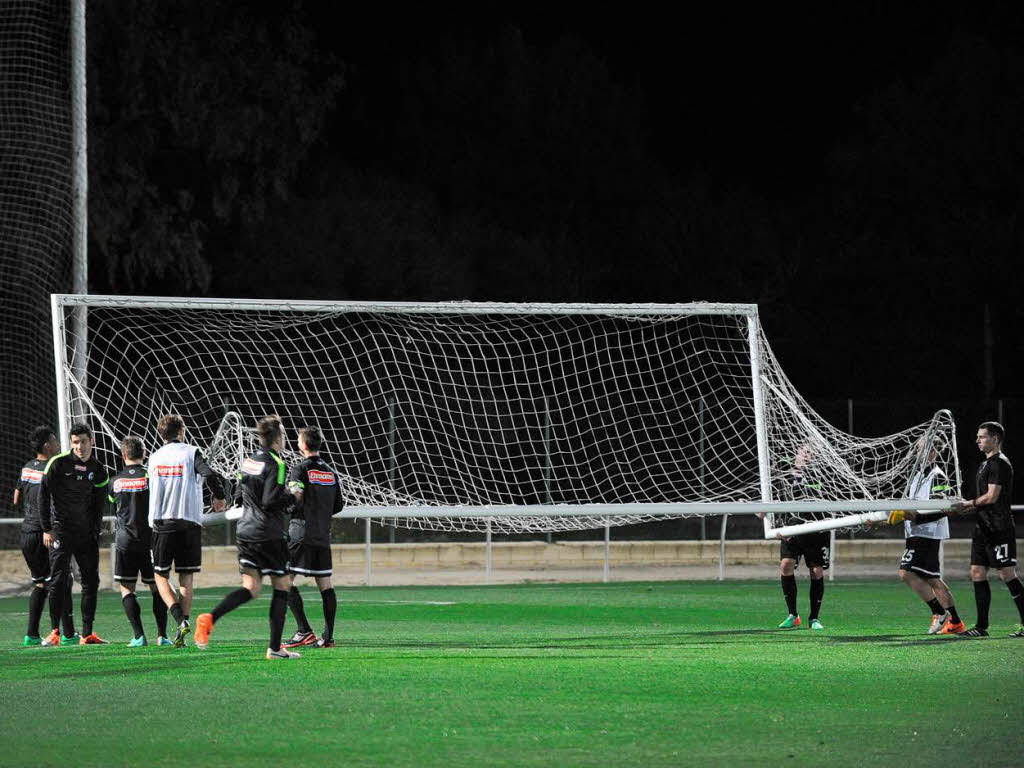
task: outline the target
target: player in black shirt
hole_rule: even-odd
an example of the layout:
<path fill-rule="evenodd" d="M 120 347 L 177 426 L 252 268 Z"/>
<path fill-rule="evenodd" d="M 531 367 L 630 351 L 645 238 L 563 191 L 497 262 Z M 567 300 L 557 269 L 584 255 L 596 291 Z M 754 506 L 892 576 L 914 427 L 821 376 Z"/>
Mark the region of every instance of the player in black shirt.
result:
<path fill-rule="evenodd" d="M 330 545 L 331 524 L 333 516 L 342 510 L 344 505 L 337 474 L 318 454 L 324 440 L 318 427 L 304 427 L 299 431 L 298 444 L 305 461 L 292 468 L 289 478 L 289 485 L 296 500 L 288 533 L 289 545 L 289 570 L 292 575 L 288 603 L 298 626 L 294 636 L 282 647 L 291 648 L 310 645 L 320 648 L 335 647 L 333 633 L 337 602 L 331 579 L 332 573 L 332 559 Z M 320 639 L 316 637 L 306 617 L 301 593 L 294 585 L 295 576 L 313 577 L 322 597 L 325 622 L 325 628 Z"/>
<path fill-rule="evenodd" d="M 793 536 L 782 540 L 780 547 L 780 566 L 782 591 L 787 605 L 788 615 L 777 627 L 784 629 L 795 628 L 802 623 L 797 607 L 796 569 L 802 556 L 810 574 L 810 603 L 809 628 L 816 630 L 823 629 L 819 616 L 824 594 L 824 571 L 830 567 L 830 532 L 824 531 Z M 820 497 L 821 486 L 813 471 L 813 449 L 808 445 L 803 445 L 797 450 L 789 476 L 792 500 L 802 500 Z"/>
<path fill-rule="evenodd" d="M 194 641 L 199 648 L 207 647 L 214 623 L 229 612 L 260 595 L 262 576 L 269 575 L 273 588 L 270 609 L 270 643 L 266 653 L 268 659 L 298 658 L 299 654 L 280 648 L 290 584 L 287 572 L 288 556 L 286 533 L 286 520 L 294 499 L 287 487 L 287 468 L 280 455 L 284 432 L 279 418 L 271 416 L 260 420 L 256 432 L 262 448 L 245 459 L 237 476 L 235 503 L 241 502 L 244 511 L 237 528 L 238 557 L 243 586 L 228 594 L 211 612 L 198 616 Z"/>
<path fill-rule="evenodd" d="M 128 647 L 142 647 L 148 644 L 142 624 L 140 607 L 135 592 L 137 579 L 140 575 L 143 583 L 149 586 L 153 600 L 152 608 L 158 630 L 157 645 L 174 645 L 166 636 L 168 607 L 157 589 L 150 550 L 152 534 L 148 519 L 149 497 L 149 480 L 147 468 L 143 464 L 145 452 L 142 440 L 136 436 L 128 436 L 121 441 L 121 451 L 125 469 L 111 478 L 109 499 L 116 519 L 114 581 L 118 582 L 122 596 L 122 603 L 135 637 Z"/>
<path fill-rule="evenodd" d="M 39 511 L 39 504 L 43 475 L 47 463 L 59 450 L 59 445 L 54 431 L 45 425 L 34 429 L 29 440 L 35 457 L 23 467 L 14 491 L 13 502 L 15 512 L 23 514 L 21 537 L 21 547 L 34 587 L 30 595 L 28 626 L 23 642 L 23 646 L 40 645 L 44 642 L 38 632 L 47 592 L 46 584 L 50 574 L 49 552 L 43 542 L 43 531 Z M 70 595 L 67 595 L 68 611 L 62 616 L 67 644 L 75 638 L 73 616 L 70 611 Z M 60 632 L 55 624 L 45 641 L 46 645 L 56 645 L 60 643 Z"/>
<path fill-rule="evenodd" d="M 103 514 L 107 507 L 108 473 L 93 453 L 94 442 L 91 428 L 79 422 L 70 429 L 71 451 L 58 454 L 47 463 L 42 480 L 39 511 L 45 545 L 49 548 L 51 575 L 48 591 L 52 624 L 56 624 L 64 611 L 64 598 L 70 582 L 70 557 L 74 556 L 80 568 L 82 592 L 81 603 L 83 630 L 80 644 L 107 644 L 93 630 L 99 581 L 99 533 Z"/>
<path fill-rule="evenodd" d="M 1021 625 L 1011 636 L 1024 637 L 1024 586 L 1016 573 L 1016 539 L 1013 515 L 1010 507 L 1013 489 L 1013 470 L 1010 461 L 1001 451 L 1005 435 L 1003 427 L 995 422 L 985 422 L 977 429 L 976 444 L 985 457 L 976 475 L 978 497 L 952 506 L 952 511 L 959 514 L 976 512 L 976 526 L 973 533 L 971 555 L 971 577 L 974 587 L 978 614 L 977 625 L 959 634 L 968 637 L 982 637 L 988 635 L 991 594 L 988 578 L 988 568 L 997 568 L 1000 578 L 1006 585 L 1018 609 Z"/>

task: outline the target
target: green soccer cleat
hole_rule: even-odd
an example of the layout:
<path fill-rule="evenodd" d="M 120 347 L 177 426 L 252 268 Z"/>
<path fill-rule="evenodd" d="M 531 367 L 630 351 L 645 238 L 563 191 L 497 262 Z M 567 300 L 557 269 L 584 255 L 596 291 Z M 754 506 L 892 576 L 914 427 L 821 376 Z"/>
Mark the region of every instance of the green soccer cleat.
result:
<path fill-rule="evenodd" d="M 171 640 L 166 637 L 161 635 L 158 638 L 156 645 L 161 646 L 172 646 L 175 644 Z"/>
<path fill-rule="evenodd" d="M 1019 637 L 1024 638 L 1024 623 L 1015 631 L 1010 633 L 1009 637 Z"/>
<path fill-rule="evenodd" d="M 810 630 L 824 630 L 822 623 L 817 619 L 813 619 L 810 624 Z"/>
<path fill-rule="evenodd" d="M 794 628 L 800 626 L 802 623 L 801 618 L 797 615 L 789 614 L 786 619 L 781 622 L 778 626 L 778 628 L 785 629 Z"/>
<path fill-rule="evenodd" d="M 128 643 L 126 647 L 133 648 L 144 647 L 148 645 L 145 635 L 135 638 Z"/>
<path fill-rule="evenodd" d="M 23 641 L 22 646 L 25 647 L 34 646 L 38 646 L 42 644 L 42 637 L 34 637 L 29 635 L 25 635 Z"/>
<path fill-rule="evenodd" d="M 69 637 L 61 635 L 60 642 L 60 646 L 78 645 L 80 644 L 81 636 L 76 632 L 73 636 Z"/>

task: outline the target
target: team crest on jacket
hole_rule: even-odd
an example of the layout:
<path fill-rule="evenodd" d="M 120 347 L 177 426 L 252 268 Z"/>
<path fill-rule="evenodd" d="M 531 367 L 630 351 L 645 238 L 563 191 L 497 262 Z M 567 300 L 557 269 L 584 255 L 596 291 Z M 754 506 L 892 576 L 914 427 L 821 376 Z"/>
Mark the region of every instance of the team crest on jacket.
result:
<path fill-rule="evenodd" d="M 43 477 L 43 472 L 29 468 L 23 468 L 21 476 L 21 481 L 33 484 L 41 484 Z"/>
<path fill-rule="evenodd" d="M 311 469 L 307 472 L 310 483 L 321 485 L 334 485 L 334 477 L 333 472 Z"/>
<path fill-rule="evenodd" d="M 247 457 L 243 462 L 242 467 L 242 471 L 246 474 L 259 476 L 263 471 L 265 466 L 265 462 L 257 461 Z"/>

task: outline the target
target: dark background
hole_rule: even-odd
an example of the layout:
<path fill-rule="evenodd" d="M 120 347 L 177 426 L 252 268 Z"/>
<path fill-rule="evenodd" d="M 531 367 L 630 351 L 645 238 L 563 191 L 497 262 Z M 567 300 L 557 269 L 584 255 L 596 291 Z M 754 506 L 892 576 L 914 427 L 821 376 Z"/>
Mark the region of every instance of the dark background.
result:
<path fill-rule="evenodd" d="M 1018 360 L 1024 350 L 1019 261 L 1024 170 L 1024 15 L 1018 3 L 984 3 L 970 8 L 922 2 L 800 5 L 752 13 L 745 3 L 698 11 L 646 8 L 524 11 L 492 6 L 383 5 L 370 10 L 331 3 L 170 2 L 157 4 L 97 0 L 89 5 L 90 291 L 102 293 L 350 299 L 756 302 L 773 348 L 797 388 L 836 425 L 847 427 L 847 397 L 855 400 L 855 432 L 880 435 L 923 421 L 942 406 L 952 408 L 962 431 L 964 478 L 971 478 L 978 456 L 969 442 L 977 422 L 1003 414 L 1012 458 L 1015 430 L 1024 427 Z"/>

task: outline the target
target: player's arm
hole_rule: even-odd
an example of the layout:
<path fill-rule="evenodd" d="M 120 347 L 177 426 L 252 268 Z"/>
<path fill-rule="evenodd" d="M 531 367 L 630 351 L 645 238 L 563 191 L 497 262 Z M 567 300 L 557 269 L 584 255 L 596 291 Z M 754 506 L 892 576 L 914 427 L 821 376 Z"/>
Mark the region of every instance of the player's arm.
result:
<path fill-rule="evenodd" d="M 290 469 L 288 479 L 287 488 L 294 498 L 294 507 L 293 512 L 297 513 L 302 511 L 303 505 L 304 494 L 308 478 L 305 469 L 301 464 Z"/>
<path fill-rule="evenodd" d="M 223 510 L 225 503 L 225 494 L 222 480 L 205 459 L 201 451 L 197 449 L 194 458 L 194 464 L 195 470 L 199 475 L 203 477 L 213 496 L 213 502 L 212 507 L 215 512 Z"/>
<path fill-rule="evenodd" d="M 96 482 L 93 489 L 92 500 L 94 520 L 94 535 L 98 538 L 101 530 L 103 517 L 109 508 L 110 486 L 110 480 L 106 468 L 101 465 L 100 471 L 95 478 Z"/>
<path fill-rule="evenodd" d="M 40 486 L 39 501 L 39 514 L 41 526 L 43 530 L 43 540 L 44 546 L 49 547 L 53 540 L 52 529 L 56 522 L 56 515 L 51 516 L 51 506 L 52 502 L 51 493 L 52 484 L 55 476 L 56 459 L 51 459 L 46 466 Z"/>
<path fill-rule="evenodd" d="M 342 494 L 342 490 L 338 478 L 337 472 L 334 472 L 336 485 L 335 488 L 335 497 L 333 506 L 332 515 L 338 515 L 344 508 L 344 498 Z"/>
<path fill-rule="evenodd" d="M 261 504 L 264 511 L 276 511 L 287 507 L 293 499 L 287 490 L 287 471 L 282 469 L 282 465 L 275 461 L 273 464 L 267 463 L 263 471 L 263 490 Z"/>

